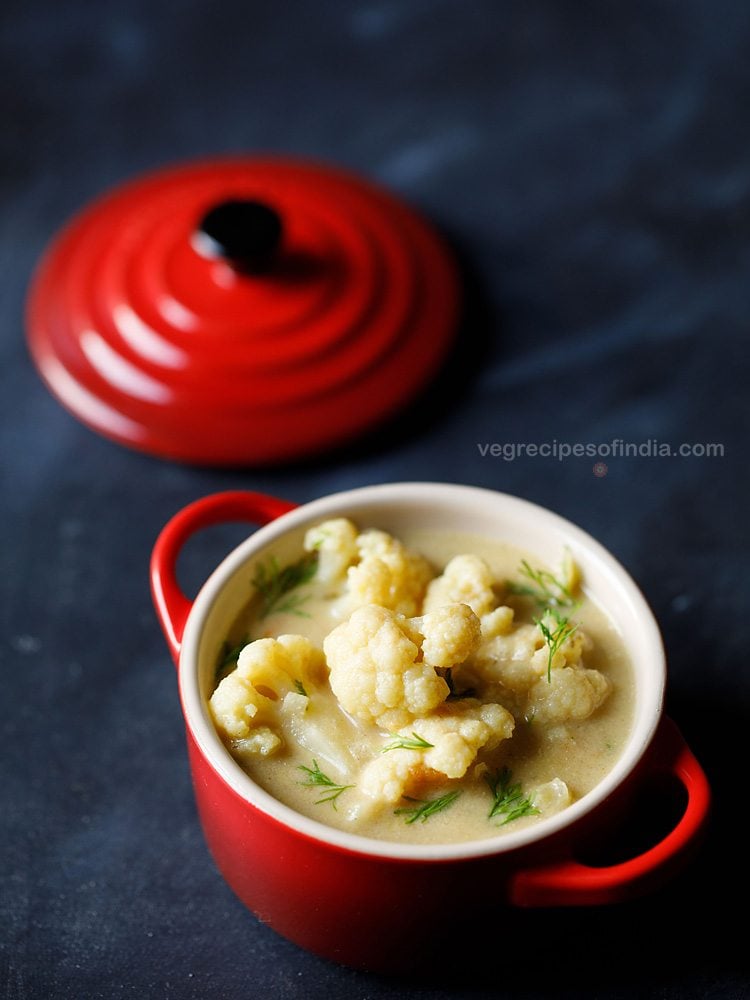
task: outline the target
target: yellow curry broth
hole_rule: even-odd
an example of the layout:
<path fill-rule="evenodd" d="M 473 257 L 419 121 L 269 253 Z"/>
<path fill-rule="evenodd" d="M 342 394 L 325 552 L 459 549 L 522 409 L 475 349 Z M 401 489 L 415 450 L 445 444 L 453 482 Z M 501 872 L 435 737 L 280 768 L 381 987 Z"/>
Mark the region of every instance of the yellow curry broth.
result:
<path fill-rule="evenodd" d="M 634 698 L 632 670 L 621 638 L 603 611 L 584 592 L 578 605 L 567 613 L 592 642 L 583 655 L 583 666 L 600 671 L 610 683 L 608 697 L 587 719 L 548 724 L 519 714 L 512 698 L 504 701 L 515 716 L 513 735 L 491 750 L 481 750 L 462 778 L 452 779 L 428 770 L 409 785 L 407 795 L 392 803 L 373 802 L 357 785 L 366 764 L 388 753 L 389 732 L 344 712 L 325 679 L 304 685 L 308 703 L 279 695 L 279 703 L 299 710 L 285 715 L 283 745 L 267 756 L 249 750 L 239 741 L 226 740 L 229 750 L 247 773 L 273 796 L 304 815 L 346 831 L 380 839 L 418 843 L 444 843 L 483 839 L 538 822 L 547 812 L 525 814 L 506 823 L 509 811 L 488 818 L 494 799 L 486 780 L 506 768 L 512 773 L 506 784 L 520 787 L 521 799 L 534 803 L 534 789 L 556 780 L 566 783 L 572 802 L 589 792 L 611 769 L 626 741 L 632 722 Z M 299 588 L 300 601 L 292 610 L 260 616 L 258 599 L 251 600 L 232 631 L 229 642 L 297 633 L 321 648 L 326 635 L 352 613 L 337 588 L 313 578 Z M 400 540 L 429 559 L 437 575 L 456 554 L 475 553 L 488 563 L 496 581 L 500 603 L 513 607 L 516 625 L 532 625 L 540 610 L 531 598 L 504 593 L 503 580 L 519 580 L 518 568 L 524 557 L 534 566 L 539 561 L 503 543 L 470 535 L 412 531 Z M 443 808 L 422 819 L 420 806 L 456 792 L 460 793 Z"/>

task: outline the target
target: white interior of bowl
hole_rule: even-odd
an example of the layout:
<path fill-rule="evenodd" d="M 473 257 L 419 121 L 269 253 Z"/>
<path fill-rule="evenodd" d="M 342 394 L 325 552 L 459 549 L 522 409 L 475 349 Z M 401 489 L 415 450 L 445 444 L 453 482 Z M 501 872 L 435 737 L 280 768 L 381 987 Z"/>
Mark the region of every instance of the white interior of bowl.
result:
<path fill-rule="evenodd" d="M 205 584 L 194 603 L 184 632 L 179 671 L 181 696 L 187 724 L 210 764 L 239 794 L 261 810 L 305 834 L 349 850 L 386 857 L 428 860 L 475 857 L 513 850 L 551 834 L 572 823 L 606 799 L 632 771 L 651 740 L 661 714 L 666 670 L 660 633 L 648 605 L 629 575 L 599 543 L 573 524 L 546 509 L 511 496 L 480 488 L 434 483 L 399 483 L 368 487 L 337 494 L 306 504 L 253 533 L 221 563 Z M 419 845 L 384 842 L 337 830 L 303 816 L 273 798 L 244 773 L 225 748 L 213 726 L 207 706 L 217 658 L 227 632 L 248 599 L 252 561 L 262 552 L 273 551 L 280 559 L 293 558 L 300 552 L 303 534 L 309 525 L 334 516 L 348 516 L 360 525 L 378 527 L 398 535 L 410 527 L 477 534 L 508 542 L 552 563 L 566 545 L 582 569 L 586 591 L 604 608 L 623 638 L 635 672 L 636 692 L 635 720 L 628 742 L 614 767 L 594 789 L 560 813 L 518 831 L 505 831 L 495 839 L 442 845 Z"/>

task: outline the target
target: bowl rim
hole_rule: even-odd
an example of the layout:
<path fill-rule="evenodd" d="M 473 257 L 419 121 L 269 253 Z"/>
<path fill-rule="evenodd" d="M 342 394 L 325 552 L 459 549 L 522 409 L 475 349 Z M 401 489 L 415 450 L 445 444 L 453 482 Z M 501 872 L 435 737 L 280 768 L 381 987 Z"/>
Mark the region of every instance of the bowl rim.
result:
<path fill-rule="evenodd" d="M 178 665 L 179 690 L 186 726 L 204 759 L 239 797 L 293 832 L 333 848 L 368 857 L 426 862 L 440 862 L 505 854 L 541 842 L 570 827 L 605 802 L 635 770 L 653 738 L 662 715 L 666 670 L 664 647 L 656 620 L 643 594 L 619 561 L 599 542 L 574 523 L 547 508 L 519 497 L 487 488 L 448 483 L 413 481 L 371 485 L 338 492 L 304 503 L 254 531 L 221 561 L 201 588 L 190 610 L 183 634 Z M 278 800 L 253 781 L 228 752 L 214 726 L 201 691 L 198 655 L 205 622 L 226 584 L 251 557 L 288 532 L 331 516 L 345 516 L 346 508 L 369 502 L 392 507 L 405 504 L 434 502 L 438 492 L 443 503 L 465 504 L 470 501 L 495 504 L 515 513 L 529 519 L 541 520 L 577 543 L 611 575 L 633 605 L 641 628 L 641 639 L 650 649 L 652 660 L 645 702 L 636 716 L 626 745 L 612 769 L 587 793 L 560 812 L 517 831 L 504 831 L 496 837 L 452 843 L 420 844 L 385 841 L 345 831 L 303 815 Z"/>

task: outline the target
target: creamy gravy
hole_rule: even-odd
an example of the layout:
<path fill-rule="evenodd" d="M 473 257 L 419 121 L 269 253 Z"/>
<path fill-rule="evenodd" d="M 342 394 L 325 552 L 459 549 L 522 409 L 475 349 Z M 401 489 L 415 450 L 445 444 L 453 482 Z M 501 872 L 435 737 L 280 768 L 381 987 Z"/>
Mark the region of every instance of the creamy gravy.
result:
<path fill-rule="evenodd" d="M 375 806 L 355 787 L 362 765 L 381 754 L 389 734 L 351 717 L 341 708 L 326 681 L 311 688 L 301 732 L 304 746 L 287 736 L 278 752 L 268 756 L 243 751 L 239 744 L 226 740 L 229 750 L 247 773 L 273 796 L 304 815 L 349 832 L 386 840 L 419 843 L 457 842 L 489 838 L 538 822 L 545 815 L 527 815 L 504 824 L 505 815 L 487 818 L 493 799 L 481 771 L 510 768 L 513 782 L 534 802 L 534 789 L 557 778 L 566 783 L 572 802 L 589 792 L 612 768 L 626 741 L 632 725 L 634 700 L 632 671 L 622 639 L 602 609 L 586 596 L 584 579 L 581 603 L 569 614 L 592 643 L 583 656 L 583 666 L 601 671 L 612 686 L 606 699 L 587 719 L 548 724 L 516 715 L 513 735 L 491 751 L 481 751 L 462 779 L 448 779 L 439 775 L 409 788 L 409 797 L 427 802 L 457 789 L 461 793 L 448 807 L 423 821 L 406 822 L 410 814 L 394 810 L 419 807 L 408 801 Z M 260 620 L 257 599 L 250 601 L 228 639 L 231 646 L 250 639 L 289 633 L 304 635 L 321 648 L 325 636 L 351 613 L 315 578 L 298 589 L 304 600 L 295 613 L 272 613 Z M 519 579 L 518 568 L 525 554 L 506 544 L 470 535 L 413 531 L 402 535 L 400 540 L 429 559 L 438 575 L 453 556 L 464 553 L 480 555 L 489 565 L 498 583 Z M 500 603 L 514 608 L 516 623 L 530 623 L 540 613 L 531 598 L 505 594 L 499 585 Z M 313 763 L 338 786 L 352 785 L 330 801 L 319 801 L 334 788 L 305 784 Z M 529 562 L 536 566 L 540 561 L 528 555 Z"/>

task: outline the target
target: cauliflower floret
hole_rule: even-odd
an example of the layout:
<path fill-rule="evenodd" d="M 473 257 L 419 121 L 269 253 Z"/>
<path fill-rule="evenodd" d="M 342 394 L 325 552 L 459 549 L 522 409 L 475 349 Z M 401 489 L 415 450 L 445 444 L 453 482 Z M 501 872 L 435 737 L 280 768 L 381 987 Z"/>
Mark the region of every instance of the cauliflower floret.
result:
<path fill-rule="evenodd" d="M 567 667 L 563 669 L 553 669 L 549 681 L 546 676 L 538 680 L 529 691 L 527 713 L 540 723 L 561 723 L 586 719 L 603 703 L 610 690 L 610 683 L 606 677 L 596 670 L 579 667 Z"/>
<path fill-rule="evenodd" d="M 287 693 L 295 690 L 297 681 L 302 684 L 318 682 L 325 674 L 325 662 L 322 652 L 304 637 L 295 635 L 282 635 L 278 639 L 268 638 L 259 639 L 245 646 L 239 655 L 237 668 L 221 681 L 208 702 L 219 733 L 232 740 L 247 740 L 252 736 L 256 737 L 242 749 L 268 754 L 279 747 L 280 738 L 274 745 L 264 730 L 274 735 L 272 727 L 276 720 L 276 702 Z"/>
<path fill-rule="evenodd" d="M 492 750 L 503 740 L 511 737 L 514 727 L 514 720 L 512 714 L 498 704 L 483 704 L 473 699 L 467 699 L 449 706 L 445 706 L 428 718 L 415 720 L 410 730 L 434 746 L 425 751 L 423 758 L 425 766 L 452 778 L 462 777 L 473 762 L 480 749 Z"/>
<path fill-rule="evenodd" d="M 471 659 L 471 680 L 476 683 L 499 683 L 512 694 L 522 697 L 542 676 L 546 682 L 549 665 L 549 647 L 541 630 L 537 624 L 522 624 L 506 634 L 498 634 L 485 640 Z M 591 647 L 591 641 L 581 629 L 576 629 L 560 645 L 552 657 L 551 667 L 553 672 L 564 667 L 581 667 L 583 652 Z M 551 630 L 558 628 L 558 624 L 545 618 L 545 622 Z"/>
<path fill-rule="evenodd" d="M 308 710 L 309 704 L 309 695 L 303 694 L 298 690 L 287 692 L 284 696 L 281 705 L 280 711 L 282 716 L 302 718 Z"/>
<path fill-rule="evenodd" d="M 546 669 L 546 648 L 544 637 L 535 624 L 518 625 L 510 634 L 501 634 L 483 642 L 468 664 L 471 682 L 476 683 L 500 684 L 515 694 L 524 694 Z"/>
<path fill-rule="evenodd" d="M 282 742 L 279 736 L 267 726 L 259 726 L 251 731 L 249 736 L 231 741 L 233 748 L 238 754 L 259 754 L 263 756 L 267 756 L 275 752 L 281 746 Z"/>
<path fill-rule="evenodd" d="M 505 606 L 500 606 L 492 611 L 481 616 L 481 629 L 483 639 L 488 640 L 500 635 L 507 635 L 513 627 L 514 611 L 511 607 Z"/>
<path fill-rule="evenodd" d="M 374 759 L 362 769 L 358 784 L 361 792 L 377 804 L 396 803 L 403 795 L 407 787 L 411 786 L 424 770 L 422 755 L 419 750 L 405 749 L 397 749 Z"/>
<path fill-rule="evenodd" d="M 434 573 L 429 563 L 421 554 L 406 547 L 402 542 L 382 530 L 369 530 L 359 533 L 354 523 L 345 518 L 333 518 L 311 528 L 305 534 L 304 548 L 318 553 L 317 579 L 334 592 L 342 593 L 341 607 L 347 611 L 363 605 L 376 604 L 407 616 L 412 616 L 419 612 L 426 588 Z"/>
<path fill-rule="evenodd" d="M 434 666 L 443 668 L 451 667 L 464 661 L 477 649 L 481 638 L 480 621 L 467 604 L 452 604 L 441 607 L 418 618 L 412 618 L 409 623 L 424 636 L 422 650 L 425 661 Z"/>
<path fill-rule="evenodd" d="M 570 804 L 572 800 L 567 784 L 559 778 L 555 778 L 550 781 L 535 787 L 530 796 L 534 806 L 544 815 L 551 815 L 561 810 Z"/>
<path fill-rule="evenodd" d="M 233 740 L 248 738 L 252 728 L 259 728 L 258 724 L 268 713 L 270 706 L 270 700 L 259 693 L 249 681 L 236 675 L 236 670 L 222 680 L 209 701 L 210 709 L 219 733 Z"/>
<path fill-rule="evenodd" d="M 443 702 L 449 694 L 448 683 L 436 673 L 436 666 L 451 666 L 451 656 L 468 655 L 475 648 L 479 635 L 479 622 L 467 607 L 453 606 L 415 621 L 406 619 L 381 606 L 364 606 L 354 611 L 348 621 L 335 628 L 324 640 L 324 650 L 330 669 L 330 685 L 341 706 L 352 715 L 365 722 L 373 722 L 389 730 L 395 730 L 430 712 Z M 440 661 L 437 665 L 429 661 L 428 650 Z"/>
<path fill-rule="evenodd" d="M 362 792 L 378 802 L 393 803 L 403 796 L 410 787 L 431 774 L 456 779 L 463 776 L 475 759 L 479 749 L 492 749 L 511 736 L 514 726 L 513 716 L 498 704 L 483 704 L 472 699 L 449 706 L 442 706 L 431 716 L 416 720 L 396 735 L 413 740 L 415 735 L 432 745 L 425 749 L 400 748 L 387 751 L 363 768 L 359 786 Z"/>
<path fill-rule="evenodd" d="M 316 577 L 321 583 L 331 585 L 343 582 L 348 568 L 358 559 L 357 537 L 358 533 L 356 526 L 347 518 L 335 518 L 326 521 L 308 530 L 304 539 L 304 549 L 309 552 L 316 551 L 318 555 L 318 563 Z"/>
<path fill-rule="evenodd" d="M 430 582 L 424 602 L 423 611 L 428 612 L 448 603 L 466 603 L 479 618 L 487 614 L 497 606 L 497 599 L 493 589 L 494 582 L 491 570 L 485 561 L 477 556 L 468 554 L 455 556 L 446 566 L 443 574 Z"/>
<path fill-rule="evenodd" d="M 360 562 L 348 569 L 348 586 L 350 603 L 355 607 L 365 605 L 378 605 L 408 617 L 418 613 L 428 583 L 433 575 L 433 570 L 425 558 L 385 532 L 377 530 L 368 530 L 359 535 L 357 540 Z"/>
<path fill-rule="evenodd" d="M 262 686 L 271 690 L 276 697 L 296 688 L 298 682 L 304 686 L 307 682 L 318 683 L 325 677 L 325 661 L 320 649 L 304 636 L 288 634 L 273 638 L 259 639 L 246 645 L 240 652 L 235 674 L 250 681 L 256 688 Z"/>

